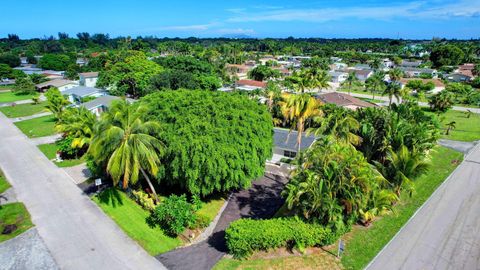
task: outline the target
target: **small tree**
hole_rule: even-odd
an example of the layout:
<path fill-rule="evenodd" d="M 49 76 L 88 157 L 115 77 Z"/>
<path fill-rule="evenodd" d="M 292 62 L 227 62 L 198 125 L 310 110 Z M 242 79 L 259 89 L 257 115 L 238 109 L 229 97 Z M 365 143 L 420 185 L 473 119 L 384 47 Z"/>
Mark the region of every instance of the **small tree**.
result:
<path fill-rule="evenodd" d="M 46 108 L 52 112 L 58 120 L 59 119 L 60 119 L 65 106 L 69 104 L 69 102 L 61 93 L 58 89 L 59 88 L 51 87 L 45 94 L 45 95 L 47 99 L 47 104 Z"/>
<path fill-rule="evenodd" d="M 445 134 L 445 135 L 449 135 L 450 131 L 454 130 L 456 127 L 456 122 L 454 121 L 452 121 L 448 123 L 447 122 L 446 127 L 447 128 Z"/>
<path fill-rule="evenodd" d="M 15 93 L 22 94 L 31 94 L 35 92 L 35 86 L 32 81 L 29 77 L 22 77 L 24 78 L 20 78 L 16 79 L 15 86 L 14 84 L 13 90 Z"/>
<path fill-rule="evenodd" d="M 443 91 L 431 97 L 429 103 L 430 107 L 433 111 L 440 112 L 447 112 L 453 105 L 453 100 L 454 100 L 453 96 L 454 95 L 447 91 Z"/>

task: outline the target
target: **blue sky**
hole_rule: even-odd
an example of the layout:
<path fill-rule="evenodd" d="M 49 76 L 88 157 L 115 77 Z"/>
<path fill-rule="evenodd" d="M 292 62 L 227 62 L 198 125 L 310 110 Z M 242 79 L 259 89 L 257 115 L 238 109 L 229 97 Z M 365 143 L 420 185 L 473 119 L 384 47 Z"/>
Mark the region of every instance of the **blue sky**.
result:
<path fill-rule="evenodd" d="M 115 0 L 84 0 L 80 1 L 70 0 L 0 0 L 3 12 L 0 18 L 0 38 L 10 33 L 17 33 L 21 38 L 42 37 L 48 35 L 55 35 L 60 31 L 74 35 L 78 32 L 108 33 L 112 36 L 123 36 L 152 35 L 160 37 L 214 37 L 230 35 L 246 35 L 254 37 L 315 37 L 338 38 L 378 37 L 393 38 L 430 38 L 435 37 L 458 38 L 480 38 L 480 0 L 455 0 L 389 1 L 370 0 L 302 1 L 281 0 L 273 1 L 228 1 L 207 1 Z"/>

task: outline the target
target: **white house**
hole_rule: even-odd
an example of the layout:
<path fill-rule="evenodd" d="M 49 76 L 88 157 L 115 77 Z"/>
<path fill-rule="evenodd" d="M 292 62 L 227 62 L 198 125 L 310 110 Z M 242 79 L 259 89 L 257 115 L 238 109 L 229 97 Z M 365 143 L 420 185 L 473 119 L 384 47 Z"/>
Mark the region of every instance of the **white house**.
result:
<path fill-rule="evenodd" d="M 336 83 L 341 83 L 345 81 L 348 77 L 348 73 L 347 72 L 337 71 L 329 71 L 328 74 L 329 74 L 331 78 L 331 82 Z"/>
<path fill-rule="evenodd" d="M 56 87 L 57 88 L 62 92 L 68 89 L 79 86 L 78 85 L 78 83 L 74 81 L 67 80 L 61 79 L 55 79 L 53 80 L 38 84 L 35 85 L 38 90 L 42 91 L 47 90 L 52 87 Z"/>
<path fill-rule="evenodd" d="M 72 88 L 66 90 L 62 92 L 62 94 L 67 96 L 67 97 L 71 103 L 81 103 L 83 98 L 90 97 L 97 97 L 104 96 L 108 93 L 105 90 L 91 87 L 79 86 Z"/>
<path fill-rule="evenodd" d="M 97 72 L 87 72 L 85 73 L 79 73 L 79 81 L 81 86 L 91 87 L 95 87 L 97 82 L 99 73 Z"/>

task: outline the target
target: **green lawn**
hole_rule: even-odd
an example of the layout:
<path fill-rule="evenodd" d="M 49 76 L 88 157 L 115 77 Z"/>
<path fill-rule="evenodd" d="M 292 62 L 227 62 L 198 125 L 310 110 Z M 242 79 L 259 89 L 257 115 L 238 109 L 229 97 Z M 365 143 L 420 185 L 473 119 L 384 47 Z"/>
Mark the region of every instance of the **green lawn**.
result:
<path fill-rule="evenodd" d="M 28 116 L 47 111 L 46 107 L 46 102 L 41 102 L 43 103 L 35 104 L 21 104 L 13 106 L 4 107 L 0 107 L 0 111 L 5 115 L 10 118 L 12 118 Z"/>
<path fill-rule="evenodd" d="M 469 119 L 464 112 L 451 110 L 446 113 L 441 115 L 440 114 L 442 133 L 442 138 L 453 140 L 464 141 L 471 141 L 480 140 L 480 114 L 472 114 Z M 456 127 L 454 130 L 450 131 L 449 135 L 445 135 L 446 125 L 452 121 L 456 121 Z"/>
<path fill-rule="evenodd" d="M 365 91 L 364 88 L 352 88 L 352 90 L 350 91 L 347 89 L 340 87 L 342 88 L 338 88 L 336 91 L 340 92 L 349 93 L 363 94 L 372 96 L 372 93 L 369 91 Z M 379 93 L 375 93 L 375 96 L 384 96 L 383 94 Z"/>
<path fill-rule="evenodd" d="M 430 196 L 436 189 L 451 173 L 458 165 L 451 162 L 454 160 L 462 160 L 464 154 L 442 147 L 436 147 L 431 159 L 432 166 L 428 172 L 415 181 L 415 193 L 410 197 L 406 194 L 402 194 L 402 201 L 395 208 L 395 213 L 383 217 L 376 221 L 367 229 L 359 226 L 354 228 L 346 237 L 345 253 L 342 259 L 343 266 L 347 269 L 363 269 L 376 255 L 393 237 L 415 212 Z"/>
<path fill-rule="evenodd" d="M 54 143 L 50 144 L 46 144 L 38 145 L 38 147 L 43 154 L 49 159 L 52 160 L 56 158 L 56 154 L 58 150 L 58 145 Z M 79 158 L 75 159 L 67 159 L 60 162 L 52 161 L 59 167 L 69 167 L 78 165 L 84 162 L 83 156 Z"/>
<path fill-rule="evenodd" d="M 24 100 L 30 99 L 35 96 L 38 96 L 38 94 L 33 94 L 19 95 L 15 94 L 12 92 L 0 92 L 0 103 L 15 102 L 15 101 Z"/>
<path fill-rule="evenodd" d="M 53 115 L 49 115 L 33 119 L 17 122 L 15 124 L 21 131 L 29 137 L 32 138 L 47 136 L 56 134 L 54 129 L 55 123 L 55 119 Z"/>
<path fill-rule="evenodd" d="M 5 177 L 1 171 L 0 172 L 0 194 L 7 190 L 7 189 L 11 187 L 11 186 L 7 181 Z"/>
<path fill-rule="evenodd" d="M 115 189 L 108 189 L 99 196 L 96 196 L 92 198 L 106 214 L 110 216 L 125 232 L 129 236 L 136 241 L 151 255 L 155 255 L 169 251 L 181 245 L 181 241 L 179 239 L 166 236 L 160 228 L 151 228 L 146 224 L 145 219 L 149 216 L 149 212 L 145 210 L 132 200 L 124 193 Z"/>
<path fill-rule="evenodd" d="M 5 226 L 15 224 L 17 228 L 10 234 L 0 234 L 0 242 L 2 242 L 12 238 L 24 232 L 30 228 L 34 226 L 30 218 L 30 215 L 23 204 L 24 203 L 11 203 L 5 204 L 0 205 L 0 233 L 4 230 Z"/>
<path fill-rule="evenodd" d="M 368 98 L 358 98 L 361 100 L 366 101 L 372 103 L 383 103 L 386 101 L 374 99 Z"/>
<path fill-rule="evenodd" d="M 354 226 L 353 230 L 342 238 L 346 241 L 345 248 L 345 252 L 341 261 L 345 269 L 361 269 L 365 267 L 383 247 L 400 229 L 409 219 L 413 214 L 430 196 L 435 190 L 449 175 L 456 168 L 457 164 L 452 163 L 453 160 L 461 160 L 463 156 L 461 153 L 439 146 L 432 153 L 431 161 L 432 166 L 428 173 L 425 174 L 415 181 L 415 191 L 411 197 L 403 193 L 401 202 L 395 208 L 395 212 L 380 218 L 374 222 L 370 227 L 366 228 L 362 226 Z M 278 258 L 238 260 L 223 258 L 214 268 L 215 270 L 232 269 L 290 269 L 289 265 L 294 269 L 334 269 L 337 258 L 331 254 L 336 252 L 337 246 L 330 246 L 327 251 L 312 255 L 283 257 Z M 295 260 L 295 264 L 290 263 Z"/>
<path fill-rule="evenodd" d="M 226 199 L 222 198 L 213 198 L 208 200 L 203 204 L 201 209 L 197 211 L 197 214 L 204 216 L 209 218 L 210 221 L 213 221 L 221 207 L 222 207 Z"/>

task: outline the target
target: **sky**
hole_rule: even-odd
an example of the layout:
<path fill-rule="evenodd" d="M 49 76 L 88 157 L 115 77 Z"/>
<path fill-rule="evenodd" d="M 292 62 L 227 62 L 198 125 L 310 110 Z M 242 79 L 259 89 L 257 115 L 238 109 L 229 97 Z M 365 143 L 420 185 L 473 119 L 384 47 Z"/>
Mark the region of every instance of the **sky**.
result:
<path fill-rule="evenodd" d="M 40 38 L 52 35 L 56 36 L 58 32 L 65 32 L 74 37 L 77 32 L 108 33 L 112 37 L 122 36 L 199 37 L 246 36 L 260 38 L 271 37 L 276 38 L 297 37 L 346 38 L 384 38 L 429 39 L 433 37 L 467 39 L 480 37 L 480 0 L 424 0 L 420 1 L 356 0 L 312 1 L 272 0 L 266 1 L 194 0 L 93 0 L 0 0 L 1 11 L 0 22 L 0 38 L 10 33 L 18 34 L 22 38 Z"/>

